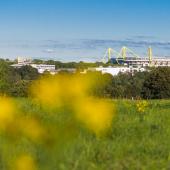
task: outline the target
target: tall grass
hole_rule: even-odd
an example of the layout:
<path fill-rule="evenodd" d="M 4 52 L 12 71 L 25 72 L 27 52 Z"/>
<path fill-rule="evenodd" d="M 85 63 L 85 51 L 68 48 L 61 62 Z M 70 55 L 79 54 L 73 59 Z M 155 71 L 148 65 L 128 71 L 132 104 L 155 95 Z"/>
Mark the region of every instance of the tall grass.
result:
<path fill-rule="evenodd" d="M 166 100 L 148 101 L 148 105 L 142 113 L 138 109 L 138 101 L 120 100 L 113 101 L 109 100 L 107 101 L 112 104 L 114 108 L 116 104 L 116 113 L 117 113 L 112 122 L 112 127 L 107 132 L 100 136 L 95 134 L 82 123 L 75 122 L 74 117 L 68 112 L 72 112 L 66 108 L 63 108 L 55 114 L 43 109 L 41 105 L 37 105 L 29 99 L 15 99 L 15 103 L 20 111 L 19 115 L 28 118 L 26 122 L 29 124 L 29 117 L 39 122 L 40 126 L 45 127 L 45 135 L 41 138 L 34 138 L 37 137 L 34 133 L 27 133 L 27 135 L 22 135 L 21 132 L 16 134 L 15 130 L 15 126 L 10 129 L 9 133 L 0 133 L 0 169 L 2 170 L 19 168 L 25 170 L 31 170 L 35 169 L 46 170 L 120 170 L 128 169 L 130 170 L 143 169 L 153 170 L 170 169 L 170 101 Z M 28 126 L 28 131 L 35 131 Z"/>

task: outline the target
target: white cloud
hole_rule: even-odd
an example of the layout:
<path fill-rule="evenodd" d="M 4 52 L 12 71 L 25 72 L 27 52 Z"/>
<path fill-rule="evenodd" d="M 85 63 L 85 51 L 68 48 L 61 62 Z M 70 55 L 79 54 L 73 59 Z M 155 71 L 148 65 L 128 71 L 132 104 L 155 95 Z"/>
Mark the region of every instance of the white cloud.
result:
<path fill-rule="evenodd" d="M 47 49 L 43 50 L 44 53 L 48 53 L 51 54 L 55 53 L 55 50 L 53 49 Z"/>

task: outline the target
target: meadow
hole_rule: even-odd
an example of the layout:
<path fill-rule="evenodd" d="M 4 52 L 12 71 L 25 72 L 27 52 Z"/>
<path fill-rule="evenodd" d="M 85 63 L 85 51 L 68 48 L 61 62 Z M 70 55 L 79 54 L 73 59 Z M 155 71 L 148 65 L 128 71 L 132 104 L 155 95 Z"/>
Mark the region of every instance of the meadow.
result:
<path fill-rule="evenodd" d="M 111 127 L 104 133 L 100 135 L 96 135 L 93 131 L 85 127 L 83 123 L 78 123 L 70 113 L 72 111 L 65 107 L 65 108 L 58 110 L 46 110 L 39 105 L 35 104 L 31 99 L 21 98 L 18 99 L 14 99 L 14 101 L 20 111 L 18 119 L 23 116 L 24 122 L 23 131 L 18 132 L 17 127 L 18 122 L 15 123 L 4 132 L 1 129 L 0 144 L 0 169 L 3 170 L 9 169 L 18 170 L 127 170 L 145 169 L 150 170 L 170 169 L 170 100 L 155 100 L 147 101 L 147 104 L 142 104 L 142 101 L 121 100 L 107 100 L 114 107 L 115 111 Z"/>

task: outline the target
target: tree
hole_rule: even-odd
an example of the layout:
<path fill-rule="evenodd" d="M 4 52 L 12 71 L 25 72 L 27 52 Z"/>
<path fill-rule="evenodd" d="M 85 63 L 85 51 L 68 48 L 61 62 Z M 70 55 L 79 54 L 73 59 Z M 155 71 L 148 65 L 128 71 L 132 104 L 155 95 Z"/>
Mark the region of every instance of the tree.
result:
<path fill-rule="evenodd" d="M 143 98 L 152 99 L 161 99 L 166 98 L 164 99 L 170 98 L 170 68 L 168 67 L 160 67 L 151 71 L 145 80 L 143 85 L 142 92 L 142 96 Z"/>
<path fill-rule="evenodd" d="M 16 69 L 17 73 L 20 75 L 22 80 L 33 80 L 37 79 L 39 75 L 38 70 L 30 66 L 26 65 L 27 66 L 24 66 L 20 68 Z"/>
<path fill-rule="evenodd" d="M 10 93 L 12 86 L 14 83 L 15 82 L 19 80 L 20 80 L 20 76 L 15 72 L 14 68 L 10 67 L 10 65 L 5 61 L 1 59 L 0 60 L 0 93 L 3 94 L 10 94 Z"/>
<path fill-rule="evenodd" d="M 10 66 L 10 63 L 4 60 L 0 59 L 0 95 L 4 95 L 5 94 L 10 96 L 25 97 L 27 96 L 27 90 L 32 81 L 33 80 L 37 79 L 39 75 L 37 70 L 33 68 L 30 66 L 25 66 L 21 68 L 17 69 L 14 68 Z"/>
<path fill-rule="evenodd" d="M 18 81 L 13 84 L 10 92 L 11 96 L 16 97 L 27 97 L 28 95 L 28 90 L 31 83 L 29 80 L 21 80 L 19 81 Z"/>
<path fill-rule="evenodd" d="M 108 74 L 103 74 L 100 72 L 88 72 L 87 74 L 83 75 L 85 78 L 89 79 L 91 84 L 91 88 L 89 90 L 90 95 L 103 98 L 104 97 L 110 97 L 110 91 L 109 91 L 112 81 L 112 77 L 113 79 L 112 75 Z"/>

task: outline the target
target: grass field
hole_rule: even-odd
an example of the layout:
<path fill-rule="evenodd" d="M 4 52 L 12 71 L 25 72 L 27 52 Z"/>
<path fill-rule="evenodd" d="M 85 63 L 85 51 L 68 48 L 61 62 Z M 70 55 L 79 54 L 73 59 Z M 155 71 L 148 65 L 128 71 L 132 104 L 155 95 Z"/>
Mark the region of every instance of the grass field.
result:
<path fill-rule="evenodd" d="M 156 170 L 161 170 L 170 169 L 170 100 L 154 101 L 149 101 L 147 106 L 143 112 L 139 112 L 136 106 L 136 101 L 121 100 L 113 101 L 107 101 L 113 103 L 116 107 L 116 114 L 113 120 L 112 127 L 103 135 L 97 136 L 92 132 L 85 128 L 82 124 L 76 123 L 73 117 L 69 113 L 69 109 L 64 109 L 60 110 L 60 113 L 55 113 L 54 109 L 50 114 L 39 106 L 35 105 L 28 99 L 15 99 L 15 102 L 22 113 L 19 114 L 29 119 L 33 117 L 40 122 L 46 133 L 45 138 L 39 138 L 35 135 L 40 131 L 34 129 L 30 126 L 26 125 L 28 130 L 24 130 L 29 135 L 23 135 L 15 132 L 15 126 L 5 133 L 1 132 L 0 141 L 0 170 L 15 169 L 16 159 L 21 164 L 18 169 L 29 170 L 39 169 L 40 170 L 127 170 L 125 169 L 134 170 L 139 169 Z M 25 156 L 21 157 L 19 156 L 23 154 L 27 154 L 31 155 L 32 160 Z M 29 167 L 28 164 L 36 164 L 36 167 L 33 165 Z M 35 133 L 28 132 L 31 131 L 35 131 Z M 27 121 L 28 124 L 33 123 Z"/>

